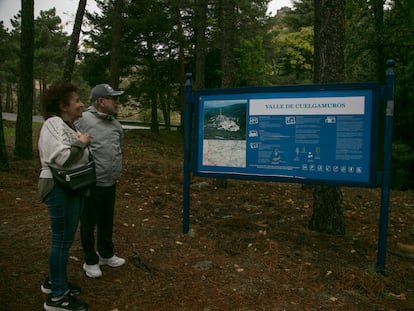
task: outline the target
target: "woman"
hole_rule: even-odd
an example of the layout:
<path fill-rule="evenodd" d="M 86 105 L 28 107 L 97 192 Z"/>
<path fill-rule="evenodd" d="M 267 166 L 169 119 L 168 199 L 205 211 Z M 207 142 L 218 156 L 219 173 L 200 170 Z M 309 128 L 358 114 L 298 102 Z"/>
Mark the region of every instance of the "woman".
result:
<path fill-rule="evenodd" d="M 46 311 L 72 310 L 83 311 L 89 309 L 87 304 L 73 297 L 73 295 L 80 293 L 80 288 L 67 282 L 67 266 L 70 248 L 73 242 L 83 204 L 83 192 L 69 192 L 54 182 L 49 166 L 62 169 L 71 169 L 87 164 L 89 152 L 87 147 L 90 142 L 89 134 L 77 132 L 74 126 L 74 121 L 82 116 L 84 106 L 77 93 L 77 87 L 69 83 L 59 83 L 51 86 L 46 90 L 42 98 L 42 108 L 45 121 L 40 132 L 38 144 L 41 167 L 39 182 L 39 195 L 42 201 L 47 204 L 48 208 L 52 233 L 52 239 L 49 257 L 49 276 L 41 286 L 42 292 L 49 294 L 44 306 Z"/>

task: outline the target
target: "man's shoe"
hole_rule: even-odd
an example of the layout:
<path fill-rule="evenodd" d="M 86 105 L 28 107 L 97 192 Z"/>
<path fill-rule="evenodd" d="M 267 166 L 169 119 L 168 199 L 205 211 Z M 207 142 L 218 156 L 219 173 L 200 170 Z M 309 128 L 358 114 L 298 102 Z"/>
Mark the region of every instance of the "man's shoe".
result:
<path fill-rule="evenodd" d="M 52 291 L 52 284 L 48 277 L 46 277 L 44 281 L 41 285 L 41 291 L 45 294 L 50 294 Z M 68 284 L 69 294 L 73 296 L 81 293 L 81 289 L 78 285 L 74 284 L 68 282 Z"/>
<path fill-rule="evenodd" d="M 99 264 L 89 265 L 85 263 L 83 265 L 83 269 L 88 277 L 94 278 L 98 278 L 102 276 L 102 272 L 99 266 Z"/>
<path fill-rule="evenodd" d="M 88 310 L 88 304 L 80 300 L 78 300 L 72 296 L 68 293 L 64 295 L 59 298 L 52 298 L 50 294 L 44 304 L 44 310 L 49 311 L 84 311 Z"/>
<path fill-rule="evenodd" d="M 111 267 L 117 267 L 121 266 L 126 263 L 125 259 L 119 257 L 115 255 L 109 258 L 105 258 L 101 257 L 98 253 L 99 257 L 99 265 L 107 265 Z"/>

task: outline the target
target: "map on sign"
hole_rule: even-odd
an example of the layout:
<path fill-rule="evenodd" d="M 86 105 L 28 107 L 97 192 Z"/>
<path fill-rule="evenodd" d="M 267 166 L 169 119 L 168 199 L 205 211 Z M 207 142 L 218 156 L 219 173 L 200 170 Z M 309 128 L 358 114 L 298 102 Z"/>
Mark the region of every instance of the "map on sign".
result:
<path fill-rule="evenodd" d="M 215 94 L 201 94 L 198 98 L 198 111 L 196 136 L 197 172 L 204 173 L 266 176 L 305 180 L 371 183 L 375 161 L 375 146 L 376 122 L 373 117 L 374 113 L 373 104 L 376 98 L 375 92 L 371 88 L 352 90 L 325 90 L 286 92 Z"/>

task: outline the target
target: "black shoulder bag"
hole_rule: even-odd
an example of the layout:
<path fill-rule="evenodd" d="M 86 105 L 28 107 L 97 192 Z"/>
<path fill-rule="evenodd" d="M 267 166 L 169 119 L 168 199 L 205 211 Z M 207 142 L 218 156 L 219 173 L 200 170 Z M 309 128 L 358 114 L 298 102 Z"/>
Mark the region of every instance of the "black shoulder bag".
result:
<path fill-rule="evenodd" d="M 53 176 L 55 183 L 59 185 L 68 190 L 75 191 L 80 191 L 90 187 L 96 183 L 96 175 L 95 162 L 88 146 L 89 156 L 88 163 L 85 165 L 75 169 L 69 170 L 56 169 L 56 168 L 49 166 Z"/>

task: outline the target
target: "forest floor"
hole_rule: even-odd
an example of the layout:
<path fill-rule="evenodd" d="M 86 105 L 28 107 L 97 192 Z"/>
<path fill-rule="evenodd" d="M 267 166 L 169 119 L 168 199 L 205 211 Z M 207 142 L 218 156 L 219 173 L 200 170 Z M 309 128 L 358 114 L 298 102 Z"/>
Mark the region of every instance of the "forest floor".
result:
<path fill-rule="evenodd" d="M 145 130 L 126 131 L 123 175 L 118 186 L 114 232 L 115 253 L 128 260 L 124 266 L 117 268 L 102 267 L 103 278 L 92 279 L 85 276 L 82 270 L 83 257 L 78 232 L 71 250 L 68 268 L 70 281 L 81 286 L 83 291 L 78 297 L 90 304 L 90 310 L 105 311 L 142 310 L 224 311 L 273 310 L 414 310 L 414 260 L 398 252 L 397 243 L 414 244 L 414 191 L 391 191 L 387 246 L 386 269 L 384 276 L 376 273 L 381 189 L 343 188 L 346 231 L 345 236 L 333 236 L 310 231 L 307 226 L 312 213 L 312 190 L 297 184 L 235 180 L 228 180 L 228 188 L 217 188 L 209 178 L 193 178 L 191 186 L 190 230 L 188 234 L 182 234 L 182 139 L 178 132 L 155 135 Z M 32 161 L 17 161 L 12 159 L 13 142 L 8 141 L 12 170 L 0 174 L 0 309 L 6 311 L 41 310 L 45 297 L 39 287 L 48 271 L 48 254 L 50 243 L 50 225 L 46 206 L 38 202 L 36 193 L 39 164 L 37 156 Z M 38 130 L 33 133 L 35 143 Z"/>

